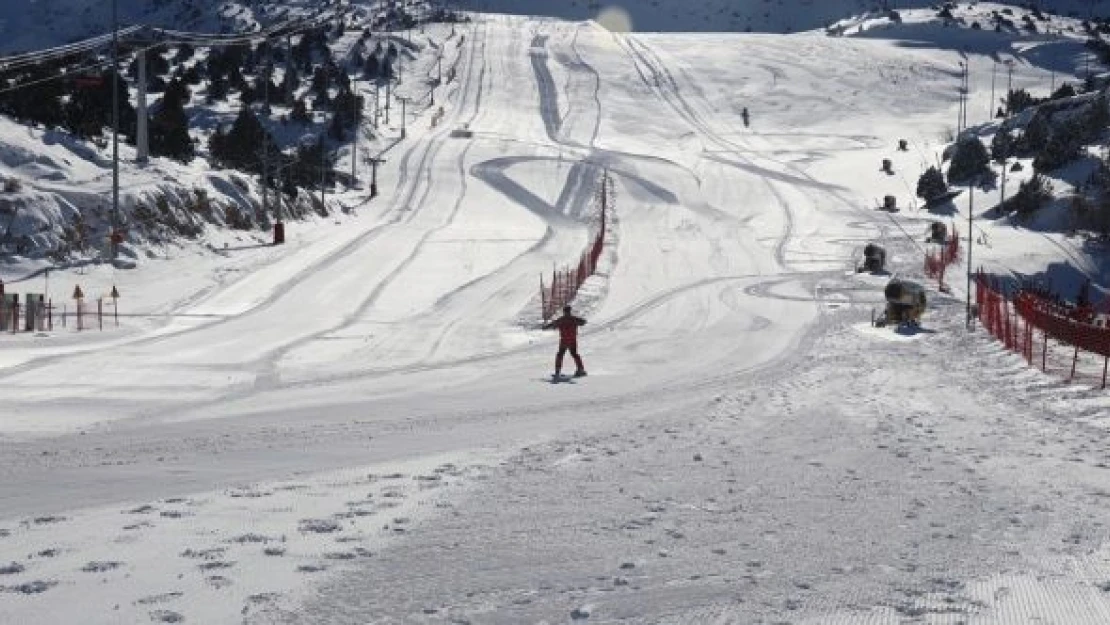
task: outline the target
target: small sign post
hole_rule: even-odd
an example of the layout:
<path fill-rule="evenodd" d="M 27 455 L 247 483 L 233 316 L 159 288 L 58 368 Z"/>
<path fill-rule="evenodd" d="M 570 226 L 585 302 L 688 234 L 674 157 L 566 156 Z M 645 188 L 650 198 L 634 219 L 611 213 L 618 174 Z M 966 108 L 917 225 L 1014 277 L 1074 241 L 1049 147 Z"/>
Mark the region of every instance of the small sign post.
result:
<path fill-rule="evenodd" d="M 113 299 L 113 312 L 115 324 L 117 328 L 119 327 L 118 318 L 118 300 L 120 296 L 119 292 L 116 286 L 114 284 L 109 296 Z"/>
<path fill-rule="evenodd" d="M 82 311 L 84 294 L 79 285 L 76 284 L 72 297 L 76 302 L 77 330 L 79 331 L 83 329 L 82 322 Z"/>

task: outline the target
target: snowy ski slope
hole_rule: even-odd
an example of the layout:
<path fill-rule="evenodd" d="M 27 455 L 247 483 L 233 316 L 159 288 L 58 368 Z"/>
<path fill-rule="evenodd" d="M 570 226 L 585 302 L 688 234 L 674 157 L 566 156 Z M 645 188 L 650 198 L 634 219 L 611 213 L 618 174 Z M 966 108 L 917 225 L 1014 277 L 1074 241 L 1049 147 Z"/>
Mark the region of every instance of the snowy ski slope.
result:
<path fill-rule="evenodd" d="M 1109 405 L 1105 393 L 1036 372 L 981 333 L 965 330 L 959 280 L 950 296 L 930 290 L 930 308 L 919 333 L 873 329 L 867 321 L 888 278 L 853 271 L 865 242 L 886 244 L 895 274 L 919 278 L 926 213 L 910 209 L 907 186 L 943 146 L 955 115 L 959 60 L 973 66 L 972 123 L 988 118 L 992 57 L 924 27 L 925 14 L 867 36 L 611 33 L 592 23 L 489 13 L 458 30 L 430 32 L 459 75 L 439 96 L 444 121 L 432 127 L 433 108 L 412 113 L 409 137 L 386 156 L 374 201 L 354 189 L 339 198 L 354 209 L 334 222 L 290 223 L 288 247 L 238 245 L 219 254 L 185 254 L 125 272 L 102 265 L 51 272 L 49 289 L 61 299 L 79 282 L 91 297 L 120 286 L 121 329 L 0 337 L 0 622 L 399 623 L 795 623 L 814 624 L 1106 622 L 1110 551 L 1104 513 Z M 591 234 L 596 180 L 606 170 L 617 184 L 612 230 L 598 274 L 589 279 L 575 308 L 590 321 L 579 340 L 590 375 L 571 384 L 549 384 L 555 338 L 538 329 L 538 277 L 577 257 Z M 1064 237 L 980 219 L 976 258 L 1002 269 L 1034 271 L 1066 252 L 1098 269 L 1098 259 Z M 1015 84 L 1043 89 L 1052 71 L 1075 74 L 1080 41 L 1012 36 L 988 45 L 1018 59 Z M 896 193 L 905 209 L 896 216 L 873 210 L 877 197 Z M 40 274 L 11 287 L 48 288 Z M 897 176 L 878 171 L 881 158 L 892 158 Z"/>

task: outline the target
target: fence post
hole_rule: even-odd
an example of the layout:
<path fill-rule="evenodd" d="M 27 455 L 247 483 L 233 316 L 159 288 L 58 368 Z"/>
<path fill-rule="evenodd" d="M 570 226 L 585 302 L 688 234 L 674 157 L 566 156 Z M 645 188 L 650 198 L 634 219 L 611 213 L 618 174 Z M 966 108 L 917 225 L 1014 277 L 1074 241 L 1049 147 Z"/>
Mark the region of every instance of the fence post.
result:
<path fill-rule="evenodd" d="M 99 326 L 100 331 L 103 331 L 103 298 L 98 298 L 97 303 L 97 314 Z"/>
<path fill-rule="evenodd" d="M 1042 365 L 1042 371 L 1047 373 L 1047 365 L 1048 339 L 1047 329 L 1042 329 L 1043 337 Z"/>
<path fill-rule="evenodd" d="M 1033 352 L 1032 343 L 1033 330 L 1032 325 L 1028 319 L 1025 319 L 1025 331 L 1023 352 L 1026 356 L 1027 364 L 1032 365 L 1032 356 Z"/>
<path fill-rule="evenodd" d="M 1102 383 L 1101 388 L 1105 390 L 1106 386 L 1108 367 L 1110 367 L 1110 355 L 1104 357 L 1104 368 L 1102 376 Z"/>
<path fill-rule="evenodd" d="M 1073 380 L 1074 378 L 1077 364 L 1079 348 L 1078 343 L 1075 347 L 1073 357 L 1073 364 L 1071 369 L 1071 373 L 1069 377 L 1069 381 Z"/>

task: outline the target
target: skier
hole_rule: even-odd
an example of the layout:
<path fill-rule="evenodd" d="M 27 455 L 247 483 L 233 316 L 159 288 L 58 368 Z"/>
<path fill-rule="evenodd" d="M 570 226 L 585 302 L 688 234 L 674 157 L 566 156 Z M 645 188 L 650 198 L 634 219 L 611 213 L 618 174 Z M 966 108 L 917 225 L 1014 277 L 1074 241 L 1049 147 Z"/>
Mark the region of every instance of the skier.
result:
<path fill-rule="evenodd" d="M 563 307 L 563 315 L 542 326 L 544 330 L 559 329 L 560 339 L 555 365 L 555 379 L 560 378 L 563 358 L 566 351 L 569 351 L 577 366 L 574 376 L 579 377 L 587 375 L 585 368 L 577 350 L 577 328 L 586 324 L 586 320 L 575 316 L 571 312 L 571 306 L 567 305 Z"/>
<path fill-rule="evenodd" d="M 746 128 L 750 126 L 749 113 L 747 107 L 744 107 L 742 111 L 742 116 L 743 122 Z"/>

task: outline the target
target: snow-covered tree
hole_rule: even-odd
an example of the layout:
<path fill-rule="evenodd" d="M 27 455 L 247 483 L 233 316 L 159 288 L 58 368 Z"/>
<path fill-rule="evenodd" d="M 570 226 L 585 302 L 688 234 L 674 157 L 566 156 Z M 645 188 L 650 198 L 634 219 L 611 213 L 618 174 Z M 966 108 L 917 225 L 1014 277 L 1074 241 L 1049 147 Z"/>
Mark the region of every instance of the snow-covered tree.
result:
<path fill-rule="evenodd" d="M 948 170 L 948 179 L 953 182 L 965 181 L 990 172 L 989 165 L 990 157 L 985 146 L 976 136 L 964 135 L 956 144 L 954 153 Z"/>
<path fill-rule="evenodd" d="M 931 166 L 921 175 L 918 181 L 916 191 L 916 195 L 927 201 L 940 196 L 947 192 L 948 188 L 943 175 L 939 169 L 935 166 Z"/>

